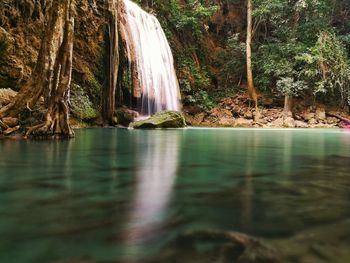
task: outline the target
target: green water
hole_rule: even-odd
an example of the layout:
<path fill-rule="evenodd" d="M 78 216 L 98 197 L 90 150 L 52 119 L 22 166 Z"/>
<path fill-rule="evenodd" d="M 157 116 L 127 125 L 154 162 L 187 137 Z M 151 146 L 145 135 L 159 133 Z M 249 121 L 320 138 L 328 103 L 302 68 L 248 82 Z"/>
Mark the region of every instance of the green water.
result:
<path fill-rule="evenodd" d="M 338 130 L 243 130 L 197 129 L 158 131 L 141 131 L 108 129 L 77 130 L 76 138 L 68 141 L 0 141 L 0 262 L 146 262 L 192 262 L 181 250 L 182 260 L 163 260 L 169 251 L 176 254 L 178 249 L 172 241 L 179 235 L 194 230 L 211 230 L 236 231 L 260 238 L 275 247 L 285 257 L 284 262 L 350 262 L 350 132 Z"/>

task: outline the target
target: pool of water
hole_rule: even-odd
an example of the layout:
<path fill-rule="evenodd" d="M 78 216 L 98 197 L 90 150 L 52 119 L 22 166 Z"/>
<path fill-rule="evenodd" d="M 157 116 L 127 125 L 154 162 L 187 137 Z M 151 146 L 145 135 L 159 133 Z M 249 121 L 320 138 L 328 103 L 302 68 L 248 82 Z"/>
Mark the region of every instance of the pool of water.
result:
<path fill-rule="evenodd" d="M 350 262 L 350 133 L 342 130 L 261 130 L 239 129 L 199 129 L 142 131 L 115 129 L 88 129 L 76 131 L 76 139 L 64 141 L 0 141 L 0 262 L 198 262 L 216 262 L 202 255 L 203 259 L 187 256 L 174 242 L 178 236 L 191 231 L 235 231 L 259 238 L 277 250 L 283 258 L 282 262 Z M 166 256 L 180 254 L 171 260 Z"/>

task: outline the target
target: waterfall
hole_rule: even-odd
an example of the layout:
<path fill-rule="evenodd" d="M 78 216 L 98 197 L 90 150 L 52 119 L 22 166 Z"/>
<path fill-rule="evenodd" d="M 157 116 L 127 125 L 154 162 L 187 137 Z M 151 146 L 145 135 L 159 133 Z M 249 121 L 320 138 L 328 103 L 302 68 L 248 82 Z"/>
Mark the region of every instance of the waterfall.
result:
<path fill-rule="evenodd" d="M 149 115 L 157 112 L 171 110 L 180 111 L 180 92 L 175 70 L 172 52 L 163 30 L 157 18 L 141 9 L 138 5 L 129 0 L 122 0 L 120 10 L 120 32 L 125 43 L 132 76 L 133 92 L 133 96 L 138 98 L 138 102 L 137 109 L 141 115 Z"/>

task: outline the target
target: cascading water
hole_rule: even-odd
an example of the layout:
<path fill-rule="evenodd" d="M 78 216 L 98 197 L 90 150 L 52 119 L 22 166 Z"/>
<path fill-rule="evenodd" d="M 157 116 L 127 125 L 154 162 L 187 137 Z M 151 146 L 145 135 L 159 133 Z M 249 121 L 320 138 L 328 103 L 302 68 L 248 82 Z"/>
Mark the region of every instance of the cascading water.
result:
<path fill-rule="evenodd" d="M 174 62 L 172 53 L 164 32 L 157 18 L 141 9 L 138 5 L 129 0 L 123 0 L 120 12 L 120 30 L 125 42 L 133 80 L 133 96 L 139 99 L 137 109 L 141 115 L 149 115 L 158 112 L 171 110 L 180 111 L 180 95 L 178 82 L 174 66 Z"/>

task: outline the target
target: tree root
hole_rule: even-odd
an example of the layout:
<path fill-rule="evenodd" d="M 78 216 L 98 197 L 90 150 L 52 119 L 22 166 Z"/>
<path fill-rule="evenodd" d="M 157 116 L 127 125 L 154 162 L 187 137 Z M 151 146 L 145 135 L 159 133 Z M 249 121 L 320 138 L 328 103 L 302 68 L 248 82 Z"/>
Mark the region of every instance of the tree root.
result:
<path fill-rule="evenodd" d="M 334 112 L 327 112 L 326 114 L 332 117 L 334 117 L 342 121 L 346 122 L 350 124 L 350 119 L 348 119 L 344 117 L 343 117 L 338 114 Z"/>
<path fill-rule="evenodd" d="M 29 128 L 25 135 L 25 138 L 44 139 L 57 139 L 74 138 L 74 132 L 71 128 L 69 122 L 69 112 L 68 108 L 65 103 L 62 101 L 53 107 L 49 109 L 46 115 L 46 121 L 43 123 Z"/>

